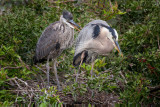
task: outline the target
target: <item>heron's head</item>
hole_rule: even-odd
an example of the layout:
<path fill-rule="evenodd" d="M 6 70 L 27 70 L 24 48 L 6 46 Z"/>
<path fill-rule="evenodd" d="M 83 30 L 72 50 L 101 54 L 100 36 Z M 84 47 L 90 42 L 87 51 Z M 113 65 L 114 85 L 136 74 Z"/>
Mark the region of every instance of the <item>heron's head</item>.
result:
<path fill-rule="evenodd" d="M 107 27 L 108 31 L 109 29 L 109 34 L 107 34 L 107 37 L 111 40 L 113 44 L 116 49 L 121 55 L 123 58 L 123 55 L 121 51 L 120 47 L 118 43 L 118 34 L 116 30 L 110 27 Z"/>
<path fill-rule="evenodd" d="M 80 28 L 80 26 L 73 21 L 73 15 L 68 11 L 64 10 L 61 17 L 61 21 L 64 23 L 65 23 L 72 28 Z"/>

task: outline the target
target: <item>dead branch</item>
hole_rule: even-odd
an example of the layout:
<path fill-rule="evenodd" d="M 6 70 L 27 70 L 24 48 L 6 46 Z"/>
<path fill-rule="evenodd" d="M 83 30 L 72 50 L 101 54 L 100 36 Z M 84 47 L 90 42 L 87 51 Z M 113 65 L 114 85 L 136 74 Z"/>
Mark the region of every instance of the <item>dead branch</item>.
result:
<path fill-rule="evenodd" d="M 159 5 L 159 1 L 157 0 L 156 1 L 157 7 Z"/>
<path fill-rule="evenodd" d="M 3 70 L 8 69 L 19 69 L 23 67 L 19 66 L 21 67 L 14 67 L 6 66 L 8 67 L 4 67 Z"/>
<path fill-rule="evenodd" d="M 111 0 L 109 0 L 110 6 L 113 13 L 113 10 Z"/>
<path fill-rule="evenodd" d="M 9 80 L 9 81 L 8 85 L 9 83 L 12 87 L 13 86 L 15 85 L 13 81 L 11 80 Z M 7 79 L 11 79 L 9 78 L 7 74 L 6 77 Z"/>
<path fill-rule="evenodd" d="M 58 103 L 63 103 L 58 99 L 57 99 Z M 53 94 L 54 97 L 57 97 L 55 96 L 57 95 Z M 63 107 L 63 104 L 61 104 L 61 107 Z"/>
<path fill-rule="evenodd" d="M 126 79 L 125 78 L 125 77 L 122 73 L 121 71 L 119 72 L 122 77 L 124 80 L 125 84 L 127 84 L 128 83 Z"/>
<path fill-rule="evenodd" d="M 16 101 L 15 101 L 17 104 L 17 99 L 19 95 L 19 93 L 18 91 Z"/>
<path fill-rule="evenodd" d="M 17 79 L 13 79 L 13 80 L 20 89 L 22 89 L 22 88 L 16 80 Z"/>
<path fill-rule="evenodd" d="M 41 90 L 6 90 L 8 91 L 15 92 L 20 92 L 25 91 L 34 92 L 32 91 L 37 92 L 41 92 Z"/>
<path fill-rule="evenodd" d="M 160 46 L 159 39 L 159 35 L 157 36 L 158 46 L 158 47 L 160 51 Z"/>
<path fill-rule="evenodd" d="M 152 96 L 156 97 L 160 99 L 160 97 L 153 94 L 149 94 Z"/>
<path fill-rule="evenodd" d="M 19 56 L 18 58 L 22 65 L 24 65 L 24 67 L 26 67 L 29 71 L 30 69 L 29 65 L 25 64 Z"/>
<path fill-rule="evenodd" d="M 16 79 L 23 83 L 28 87 L 30 87 L 27 82 L 24 81 L 16 77 L 13 79 Z"/>
<path fill-rule="evenodd" d="M 64 3 L 71 2 L 75 2 L 75 0 L 62 1 L 57 1 L 59 2 L 55 1 L 50 1 L 50 0 L 47 2 L 54 3 Z"/>
<path fill-rule="evenodd" d="M 32 101 L 32 100 L 34 97 L 33 93 L 32 95 L 31 93 L 30 101 L 28 105 L 28 107 L 31 107 Z"/>
<path fill-rule="evenodd" d="M 36 67 L 44 73 L 46 74 L 46 71 L 42 69 L 36 65 L 34 66 Z"/>
<path fill-rule="evenodd" d="M 153 87 L 151 87 L 149 92 L 152 93 L 160 90 L 160 85 Z"/>

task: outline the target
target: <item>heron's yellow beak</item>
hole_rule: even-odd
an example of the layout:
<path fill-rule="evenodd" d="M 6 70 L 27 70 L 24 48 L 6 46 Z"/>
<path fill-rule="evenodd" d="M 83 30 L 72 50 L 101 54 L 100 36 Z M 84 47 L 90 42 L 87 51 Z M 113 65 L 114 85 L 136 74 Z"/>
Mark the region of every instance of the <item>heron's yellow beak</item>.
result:
<path fill-rule="evenodd" d="M 117 41 L 114 41 L 114 45 L 116 49 L 121 55 L 123 58 L 123 53 L 122 53 L 118 43 Z"/>
<path fill-rule="evenodd" d="M 74 26 L 74 28 L 80 32 L 80 29 L 78 27 Z"/>
<path fill-rule="evenodd" d="M 80 26 L 77 24 L 72 20 L 70 20 L 69 23 L 71 23 L 74 27 L 76 29 L 79 31 L 80 31 Z"/>

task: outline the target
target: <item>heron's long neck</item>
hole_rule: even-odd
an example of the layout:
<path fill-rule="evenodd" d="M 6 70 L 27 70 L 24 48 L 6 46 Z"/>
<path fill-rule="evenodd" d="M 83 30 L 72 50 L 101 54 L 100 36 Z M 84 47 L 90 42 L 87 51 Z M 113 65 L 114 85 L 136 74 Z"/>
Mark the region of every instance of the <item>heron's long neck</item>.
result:
<path fill-rule="evenodd" d="M 69 26 L 69 27 L 74 29 L 74 27 L 64 19 L 62 15 L 61 15 L 60 19 L 60 23 L 61 23 L 65 25 Z"/>
<path fill-rule="evenodd" d="M 60 19 L 60 23 L 63 23 L 64 18 L 63 17 L 61 14 Z"/>

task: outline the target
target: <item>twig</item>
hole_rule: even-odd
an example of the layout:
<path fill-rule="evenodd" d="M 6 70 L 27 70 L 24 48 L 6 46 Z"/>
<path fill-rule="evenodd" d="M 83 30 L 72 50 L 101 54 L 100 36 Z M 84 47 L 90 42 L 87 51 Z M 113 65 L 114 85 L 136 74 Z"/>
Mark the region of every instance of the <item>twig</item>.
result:
<path fill-rule="evenodd" d="M 30 87 L 27 82 L 24 81 L 16 77 L 14 78 L 16 79 L 23 83 L 27 86 Z"/>
<path fill-rule="evenodd" d="M 11 80 L 9 80 L 11 86 L 14 86 L 15 85 L 13 81 Z M 8 79 L 10 79 L 7 74 L 6 77 Z M 9 84 L 9 83 L 8 82 L 8 84 Z"/>
<path fill-rule="evenodd" d="M 34 92 L 32 91 L 37 92 L 41 92 L 41 90 L 6 90 L 9 91 L 13 91 L 14 93 L 14 91 L 18 92 L 25 91 Z"/>
<path fill-rule="evenodd" d="M 1 58 L 0 56 L 0 60 L 4 59 L 6 58 L 2 56 Z"/>
<path fill-rule="evenodd" d="M 153 95 L 155 94 L 149 94 L 152 96 L 156 97 L 160 99 L 160 97 Z"/>
<path fill-rule="evenodd" d="M 157 0 L 156 1 L 157 7 L 159 5 L 159 1 Z"/>
<path fill-rule="evenodd" d="M 23 67 L 14 67 L 6 66 L 8 67 L 4 67 L 3 70 L 8 69 L 18 69 Z"/>
<path fill-rule="evenodd" d="M 18 91 L 17 96 L 15 103 L 16 102 L 17 104 L 17 100 L 19 93 Z"/>
<path fill-rule="evenodd" d="M 36 65 L 35 65 L 37 68 L 46 74 L 46 71 L 45 71 Z"/>
<path fill-rule="evenodd" d="M 45 83 L 41 75 L 40 76 L 41 81 L 42 79 L 42 83 L 41 83 L 44 88 Z"/>
<path fill-rule="evenodd" d="M 34 96 L 35 95 L 31 94 L 30 100 L 30 104 L 29 102 L 28 107 L 31 107 L 32 101 L 32 100 Z"/>
<path fill-rule="evenodd" d="M 57 1 L 59 2 L 55 1 L 49 1 L 47 2 L 54 3 L 64 3 L 71 2 L 75 2 L 75 0 L 69 0 L 67 1 Z"/>
<path fill-rule="evenodd" d="M 14 81 L 21 90 L 22 88 L 18 83 L 15 78 L 14 80 L 13 78 Z"/>
<path fill-rule="evenodd" d="M 159 39 L 159 35 L 157 36 L 158 46 L 158 47 L 160 51 L 160 46 Z"/>
<path fill-rule="evenodd" d="M 111 0 L 109 0 L 110 6 L 113 13 L 113 10 Z"/>
<path fill-rule="evenodd" d="M 151 93 L 155 92 L 160 90 L 160 85 L 158 85 L 158 86 L 150 88 L 151 89 L 150 92 Z"/>
<path fill-rule="evenodd" d="M 57 98 L 58 103 L 60 103 L 62 102 L 58 99 Z M 53 94 L 54 97 L 57 97 L 55 96 L 57 95 Z M 61 106 L 62 107 L 63 107 L 62 103 Z"/>
<path fill-rule="evenodd" d="M 125 77 L 122 73 L 121 71 L 119 72 L 122 77 L 124 80 L 125 84 L 127 84 L 128 83 L 126 79 L 125 78 Z"/>
<path fill-rule="evenodd" d="M 18 58 L 22 65 L 24 64 L 27 69 L 30 70 L 29 66 L 23 62 L 21 58 L 19 56 Z"/>

